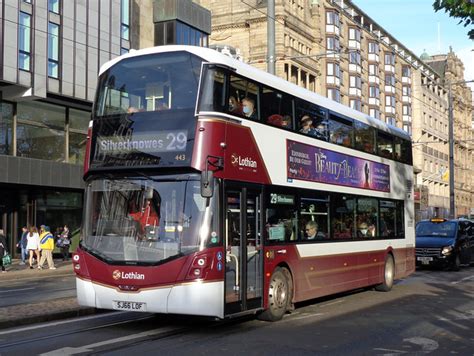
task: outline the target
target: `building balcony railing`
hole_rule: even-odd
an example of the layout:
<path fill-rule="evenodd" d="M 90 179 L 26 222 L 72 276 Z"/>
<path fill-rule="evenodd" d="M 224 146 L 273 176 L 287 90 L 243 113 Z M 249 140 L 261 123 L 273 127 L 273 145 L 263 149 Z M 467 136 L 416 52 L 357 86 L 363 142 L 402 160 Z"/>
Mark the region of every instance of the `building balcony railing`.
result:
<path fill-rule="evenodd" d="M 393 65 L 384 65 L 384 69 L 386 73 L 387 72 L 395 73 L 395 66 Z"/>
<path fill-rule="evenodd" d="M 403 115 L 402 118 L 403 122 L 411 122 L 412 120 L 412 116 L 410 115 Z"/>
<path fill-rule="evenodd" d="M 369 83 L 373 83 L 380 84 L 380 78 L 377 76 L 373 75 L 369 75 Z"/>
<path fill-rule="evenodd" d="M 378 54 L 373 53 L 369 53 L 368 56 L 368 61 L 372 62 L 376 62 L 378 63 L 380 62 L 380 58 Z"/>
<path fill-rule="evenodd" d="M 359 41 L 355 40 L 349 40 L 348 43 L 348 47 L 351 49 L 355 49 L 360 50 L 361 47 L 361 43 Z"/>
<path fill-rule="evenodd" d="M 349 65 L 349 72 L 359 73 L 359 75 L 362 71 L 362 69 L 360 65 L 351 63 Z"/>
<path fill-rule="evenodd" d="M 407 84 L 411 84 L 411 78 L 409 77 L 402 77 L 402 83 Z"/>
<path fill-rule="evenodd" d="M 339 78 L 335 76 L 326 76 L 326 83 L 328 84 L 337 85 L 335 86 L 340 86 L 340 78 Z"/>
<path fill-rule="evenodd" d="M 334 34 L 336 35 L 340 35 L 340 28 L 338 26 L 334 25 L 326 25 L 326 33 Z"/>
<path fill-rule="evenodd" d="M 386 106 L 385 109 L 385 113 L 390 114 L 395 114 L 396 112 L 396 111 L 395 107 L 390 106 Z"/>
<path fill-rule="evenodd" d="M 349 95 L 361 97 L 361 89 L 353 87 L 349 88 Z"/>
<path fill-rule="evenodd" d="M 405 103 L 411 103 L 412 101 L 411 96 L 405 95 L 403 95 L 402 98 L 402 102 Z"/>
<path fill-rule="evenodd" d="M 378 98 L 369 98 L 368 101 L 369 105 L 380 106 L 380 99 Z"/>
<path fill-rule="evenodd" d="M 390 85 L 386 85 L 385 84 L 384 89 L 386 93 L 391 93 L 395 94 L 396 90 L 395 86 Z"/>

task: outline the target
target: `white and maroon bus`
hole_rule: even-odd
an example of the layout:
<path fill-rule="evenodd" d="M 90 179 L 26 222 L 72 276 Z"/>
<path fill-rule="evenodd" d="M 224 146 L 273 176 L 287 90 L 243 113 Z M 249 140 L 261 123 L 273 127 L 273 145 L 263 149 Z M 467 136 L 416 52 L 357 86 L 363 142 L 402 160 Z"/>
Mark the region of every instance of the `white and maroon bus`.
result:
<path fill-rule="evenodd" d="M 395 280 L 414 272 L 414 215 L 411 148 L 410 137 L 403 131 L 210 49 L 184 46 L 163 46 L 132 52 L 108 62 L 101 69 L 90 129 L 85 164 L 85 204 L 81 243 L 74 257 L 78 300 L 81 305 L 109 309 L 200 315 L 219 318 L 254 313 L 264 320 L 278 320 L 297 302 L 357 288 L 374 286 L 381 291 L 389 291 Z"/>

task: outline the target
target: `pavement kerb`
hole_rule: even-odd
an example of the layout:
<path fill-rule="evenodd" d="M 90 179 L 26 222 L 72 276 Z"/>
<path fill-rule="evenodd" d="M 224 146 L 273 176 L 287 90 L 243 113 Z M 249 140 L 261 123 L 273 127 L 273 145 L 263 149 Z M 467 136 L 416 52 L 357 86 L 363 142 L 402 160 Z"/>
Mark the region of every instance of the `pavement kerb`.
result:
<path fill-rule="evenodd" d="M 94 308 L 79 306 L 75 297 L 69 297 L 50 300 L 42 302 L 8 306 L 0 308 L 0 329 L 15 327 L 44 322 L 75 317 L 94 314 L 101 311 Z M 38 270 L 37 268 L 31 269 L 26 265 L 19 265 L 19 260 L 14 260 L 12 264 L 7 267 L 7 273 L 0 273 L 0 283 L 8 283 L 12 284 L 18 281 L 36 280 L 45 278 L 70 276 L 74 274 L 72 263 L 71 261 L 66 261 L 54 260 L 57 269 L 53 270 L 46 269 Z"/>

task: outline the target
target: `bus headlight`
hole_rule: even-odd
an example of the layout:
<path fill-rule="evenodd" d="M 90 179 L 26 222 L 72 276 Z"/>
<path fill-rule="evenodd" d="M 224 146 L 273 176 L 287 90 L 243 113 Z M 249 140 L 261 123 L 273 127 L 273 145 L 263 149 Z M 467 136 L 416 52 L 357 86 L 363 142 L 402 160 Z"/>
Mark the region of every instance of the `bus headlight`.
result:
<path fill-rule="evenodd" d="M 446 246 L 444 247 L 443 247 L 442 251 L 442 255 L 446 255 L 444 256 L 450 255 L 453 249 L 453 246 Z"/>

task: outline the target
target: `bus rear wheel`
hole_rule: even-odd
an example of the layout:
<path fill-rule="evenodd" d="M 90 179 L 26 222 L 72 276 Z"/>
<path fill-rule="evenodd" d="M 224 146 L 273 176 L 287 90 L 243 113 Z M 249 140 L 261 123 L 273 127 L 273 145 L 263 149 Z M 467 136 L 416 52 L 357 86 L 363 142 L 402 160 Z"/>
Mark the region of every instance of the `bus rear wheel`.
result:
<path fill-rule="evenodd" d="M 393 256 L 389 254 L 386 258 L 385 263 L 384 271 L 383 282 L 375 287 L 376 290 L 379 291 L 387 292 L 391 290 L 393 286 L 394 282 L 395 270 L 395 266 Z"/>
<path fill-rule="evenodd" d="M 276 268 L 271 277 L 268 292 L 268 308 L 257 316 L 260 320 L 269 321 L 276 321 L 281 320 L 291 304 L 292 295 L 292 289 L 291 276 L 287 269 L 283 268 Z"/>

